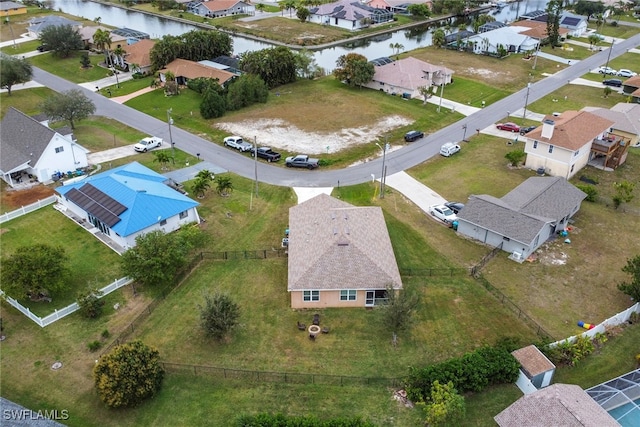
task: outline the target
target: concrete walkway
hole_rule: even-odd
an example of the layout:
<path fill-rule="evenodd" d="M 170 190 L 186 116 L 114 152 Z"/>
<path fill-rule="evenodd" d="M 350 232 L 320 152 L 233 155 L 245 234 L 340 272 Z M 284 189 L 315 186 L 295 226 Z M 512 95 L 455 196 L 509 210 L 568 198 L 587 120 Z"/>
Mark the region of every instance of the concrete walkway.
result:
<path fill-rule="evenodd" d="M 191 166 L 187 165 L 186 167 L 172 171 L 161 174 L 167 177 L 180 184 L 190 180 L 194 179 L 199 172 L 203 170 L 207 170 L 215 175 L 216 174 L 224 173 L 228 171 L 214 164 L 209 162 L 203 161 Z"/>

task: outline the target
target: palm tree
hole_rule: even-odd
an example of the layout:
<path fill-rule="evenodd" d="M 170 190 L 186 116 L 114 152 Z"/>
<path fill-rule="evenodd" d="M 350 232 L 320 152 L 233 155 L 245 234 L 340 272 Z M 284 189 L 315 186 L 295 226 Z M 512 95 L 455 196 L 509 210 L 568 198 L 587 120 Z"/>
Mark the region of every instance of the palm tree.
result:
<path fill-rule="evenodd" d="M 218 176 L 216 179 L 216 189 L 218 193 L 222 196 L 228 196 L 233 190 L 233 185 L 229 176 Z"/>
<path fill-rule="evenodd" d="M 166 150 L 162 150 L 158 151 L 155 151 L 154 154 L 155 157 L 153 161 L 155 162 L 159 162 L 161 164 L 161 168 L 162 170 L 166 170 L 166 164 L 168 164 L 172 159 L 169 155 Z"/>
<path fill-rule="evenodd" d="M 110 56 L 109 51 L 112 41 L 110 34 L 107 30 L 98 29 L 94 34 L 93 39 L 93 43 L 97 50 L 101 50 L 105 55 L 105 64 L 109 67 L 109 60 Z"/>
<path fill-rule="evenodd" d="M 592 48 L 596 46 L 600 41 L 600 37 L 598 35 L 592 34 L 588 36 L 588 40 L 590 44 L 590 48 Z"/>
<path fill-rule="evenodd" d="M 433 32 L 432 37 L 432 41 L 433 45 L 439 48 L 443 46 L 445 42 L 445 33 L 443 29 L 442 28 L 438 28 Z"/>
<path fill-rule="evenodd" d="M 257 3 L 259 4 L 256 4 L 255 8 L 259 11 L 261 12 L 264 11 L 265 7 L 266 6 L 262 3 Z"/>
<path fill-rule="evenodd" d="M 215 179 L 215 177 L 214 173 L 208 170 L 204 169 L 199 171 L 196 175 L 196 179 L 203 179 L 209 181 L 211 181 Z"/>
<path fill-rule="evenodd" d="M 398 43 L 392 43 L 388 46 L 395 52 L 396 56 L 396 60 L 398 60 L 400 51 L 404 49 L 404 47 L 402 44 Z"/>
<path fill-rule="evenodd" d="M 115 57 L 116 62 L 119 68 L 124 68 L 124 57 L 126 53 L 126 51 L 120 46 L 122 45 L 118 45 L 112 52 Z"/>
<path fill-rule="evenodd" d="M 210 187 L 210 183 L 208 180 L 202 179 L 197 179 L 193 182 L 192 189 L 193 193 L 199 198 L 204 198 L 206 192 Z"/>

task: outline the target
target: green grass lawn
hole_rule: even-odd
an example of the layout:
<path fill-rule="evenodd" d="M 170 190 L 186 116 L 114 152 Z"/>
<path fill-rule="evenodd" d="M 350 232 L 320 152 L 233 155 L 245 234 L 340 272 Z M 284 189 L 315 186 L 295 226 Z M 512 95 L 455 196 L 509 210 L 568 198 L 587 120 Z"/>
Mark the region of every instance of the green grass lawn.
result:
<path fill-rule="evenodd" d="M 41 317 L 52 313 L 54 309 L 60 309 L 74 302 L 78 291 L 84 289 L 88 286 L 100 288 L 105 286 L 122 276 L 119 272 L 119 256 L 75 223 L 50 206 L 29 214 L 2 224 L 2 238 L 0 245 L 3 256 L 7 256 L 15 251 L 19 247 L 41 243 L 45 243 L 62 246 L 70 258 L 69 267 L 71 271 L 68 290 L 51 295 L 53 299 L 52 303 L 33 302 L 21 296 L 11 295 L 22 304 Z"/>
<path fill-rule="evenodd" d="M 90 54 L 89 56 L 92 66 L 91 68 L 83 69 L 80 64 L 80 58 L 82 51 L 76 51 L 66 58 L 60 58 L 56 56 L 51 52 L 29 58 L 32 65 L 56 75 L 63 76 L 68 80 L 75 83 L 83 83 L 97 80 L 110 76 L 109 70 L 98 65 L 105 60 L 103 54 Z"/>

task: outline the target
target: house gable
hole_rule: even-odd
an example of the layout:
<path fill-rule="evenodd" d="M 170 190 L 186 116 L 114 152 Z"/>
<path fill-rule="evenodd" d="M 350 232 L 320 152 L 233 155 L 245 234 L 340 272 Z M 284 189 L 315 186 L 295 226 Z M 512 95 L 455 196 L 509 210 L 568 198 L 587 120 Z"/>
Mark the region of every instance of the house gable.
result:
<path fill-rule="evenodd" d="M 2 153 L 0 157 L 0 170 L 7 173 L 29 162 L 33 167 L 47 147 L 50 142 L 55 136 L 56 132 L 43 124 L 10 106 L 2 121 L 0 129 L 0 149 Z"/>
<path fill-rule="evenodd" d="M 201 77 L 216 79 L 217 78 L 220 85 L 223 85 L 234 78 L 235 74 L 212 67 L 209 67 L 196 62 L 183 59 L 176 59 L 159 72 L 164 75 L 167 71 L 171 71 L 175 76 L 177 78 L 195 79 Z"/>
<path fill-rule="evenodd" d="M 417 93 L 420 87 L 428 87 L 434 84 L 434 80 L 442 80 L 439 76 L 444 75 L 448 76 L 449 83 L 454 71 L 444 67 L 436 66 L 412 57 L 409 57 L 386 64 L 377 66 L 371 83 L 365 86 L 375 89 L 381 89 L 381 85 L 396 88 L 401 88 L 413 94 Z"/>

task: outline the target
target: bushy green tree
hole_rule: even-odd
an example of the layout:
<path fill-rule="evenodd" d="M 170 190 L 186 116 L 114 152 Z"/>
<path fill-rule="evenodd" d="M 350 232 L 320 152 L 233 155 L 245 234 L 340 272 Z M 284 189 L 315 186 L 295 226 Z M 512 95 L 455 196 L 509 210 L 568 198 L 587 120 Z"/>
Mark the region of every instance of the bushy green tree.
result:
<path fill-rule="evenodd" d="M 78 293 L 77 298 L 77 302 L 80 308 L 81 314 L 87 318 L 95 318 L 99 316 L 102 312 L 103 307 L 105 303 L 100 297 L 102 296 L 102 292 L 95 288 L 90 288 L 85 290 Z"/>
<path fill-rule="evenodd" d="M 39 38 L 43 45 L 47 45 L 54 54 L 62 58 L 68 57 L 71 53 L 71 52 L 80 50 L 84 48 L 84 44 L 78 30 L 69 25 L 53 25 L 44 28 L 40 34 Z"/>
<path fill-rule="evenodd" d="M 227 108 L 225 98 L 216 90 L 212 88 L 208 88 L 204 91 L 200 107 L 200 112 L 201 116 L 205 119 L 209 119 L 221 117 L 225 114 Z"/>
<path fill-rule="evenodd" d="M 0 55 L 0 88 L 6 89 L 9 96 L 12 94 L 12 85 L 25 83 L 31 80 L 33 73 L 31 64 L 25 59 L 21 59 L 6 55 Z"/>
<path fill-rule="evenodd" d="M 93 372 L 94 383 L 100 398 L 106 405 L 112 408 L 117 408 L 134 406 L 155 395 L 161 387 L 164 375 L 164 371 L 160 363 L 159 352 L 154 348 L 150 347 L 138 340 L 115 347 L 110 353 L 101 357 L 94 367 Z"/>
<path fill-rule="evenodd" d="M 396 344 L 397 334 L 409 329 L 412 323 L 414 314 L 420 302 L 418 295 L 409 289 L 404 289 L 396 292 L 391 285 L 387 285 L 385 296 L 387 300 L 385 304 L 381 306 L 383 325 L 393 334 L 393 343 Z"/>
<path fill-rule="evenodd" d="M 616 193 L 613 197 L 614 206 L 617 210 L 622 203 L 628 203 L 632 201 L 634 197 L 633 192 L 636 184 L 628 181 L 623 181 L 621 182 L 615 182 L 613 185 Z"/>
<path fill-rule="evenodd" d="M 193 30 L 178 36 L 166 35 L 154 45 L 150 52 L 150 56 L 153 70 L 159 70 L 177 58 L 195 61 L 214 58 L 223 55 L 230 55 L 233 50 L 233 42 L 230 35 L 216 30 Z"/>
<path fill-rule="evenodd" d="M 265 82 L 259 76 L 250 74 L 244 74 L 230 84 L 227 94 L 226 103 L 228 110 L 237 110 L 256 103 L 266 103 L 269 95 L 269 90 Z"/>
<path fill-rule="evenodd" d="M 310 12 L 305 6 L 301 6 L 297 8 L 296 12 L 296 16 L 300 21 L 301 22 L 306 22 L 310 14 Z"/>
<path fill-rule="evenodd" d="M 66 289 L 68 285 L 69 270 L 68 265 L 69 259 L 63 247 L 43 244 L 32 245 L 19 247 L 14 253 L 2 260 L 2 289 L 8 294 L 16 298 L 22 298 L 29 295 L 34 299 L 41 295 L 45 295 Z"/>
<path fill-rule="evenodd" d="M 597 200 L 598 192 L 596 188 L 594 186 L 585 184 L 576 184 L 576 187 L 580 190 L 587 194 L 587 196 L 584 200 L 591 202 L 596 202 Z"/>
<path fill-rule="evenodd" d="M 423 17 L 427 17 L 431 16 L 431 12 L 429 8 L 426 4 L 419 4 L 415 3 L 417 4 L 411 4 L 407 7 L 407 11 L 413 16 Z"/>
<path fill-rule="evenodd" d="M 554 48 L 559 45 L 559 31 L 560 19 L 562 15 L 563 11 L 563 0 L 552 0 L 547 4 L 546 11 L 548 15 L 547 22 L 547 30 L 548 40 L 552 48 Z"/>
<path fill-rule="evenodd" d="M 268 88 L 272 88 L 289 83 L 295 82 L 297 77 L 295 56 L 289 48 L 282 46 L 253 51 L 247 51 L 240 55 L 240 69 L 246 73 L 258 75 L 266 83 Z"/>
<path fill-rule="evenodd" d="M 640 255 L 638 255 L 633 258 L 627 260 L 627 264 L 622 268 L 622 271 L 631 275 L 631 281 L 618 284 L 618 289 L 633 298 L 636 302 L 640 301 Z"/>
<path fill-rule="evenodd" d="M 432 37 L 432 42 L 435 47 L 439 48 L 444 47 L 446 34 L 442 28 L 438 28 L 433 32 Z"/>
<path fill-rule="evenodd" d="M 222 340 L 238 324 L 240 313 L 239 307 L 228 295 L 217 293 L 215 295 L 204 295 L 204 304 L 199 307 L 200 311 L 201 325 L 206 335 L 217 340 Z"/>
<path fill-rule="evenodd" d="M 81 66 L 83 69 L 90 68 L 91 66 L 91 62 L 89 57 L 88 52 L 83 52 L 80 57 L 80 62 Z"/>
<path fill-rule="evenodd" d="M 72 89 L 64 92 L 54 94 L 46 98 L 44 102 L 40 106 L 44 114 L 52 121 L 66 121 L 70 125 L 71 129 L 75 129 L 75 125 L 76 121 L 82 120 L 88 117 L 95 112 L 95 107 L 94 103 L 78 89 Z"/>
<path fill-rule="evenodd" d="M 370 62 L 363 55 L 355 53 L 349 53 L 340 56 L 336 62 L 337 67 L 334 69 L 333 74 L 338 80 L 346 82 L 349 86 L 360 86 L 372 80 L 375 70 L 374 65 Z"/>
<path fill-rule="evenodd" d="M 510 162 L 511 166 L 516 167 L 523 161 L 526 156 L 526 154 L 523 149 L 518 149 L 508 152 L 505 156 L 505 158 Z"/>
<path fill-rule="evenodd" d="M 455 425 L 464 419 L 465 409 L 465 404 L 464 397 L 458 394 L 452 382 L 442 384 L 438 381 L 435 381 L 431 390 L 428 401 L 420 403 L 426 414 L 426 425 L 435 427 L 449 425 Z"/>
<path fill-rule="evenodd" d="M 589 22 L 590 16 L 596 14 L 602 14 L 605 10 L 605 4 L 599 1 L 582 0 L 578 0 L 573 6 L 574 11 L 576 14 L 583 15 L 587 17 L 587 21 Z"/>
<path fill-rule="evenodd" d="M 319 68 L 315 60 L 313 53 L 307 49 L 304 48 L 299 51 L 294 53 L 294 57 L 296 66 L 296 71 L 299 77 L 306 78 L 313 78 L 318 72 Z"/>

